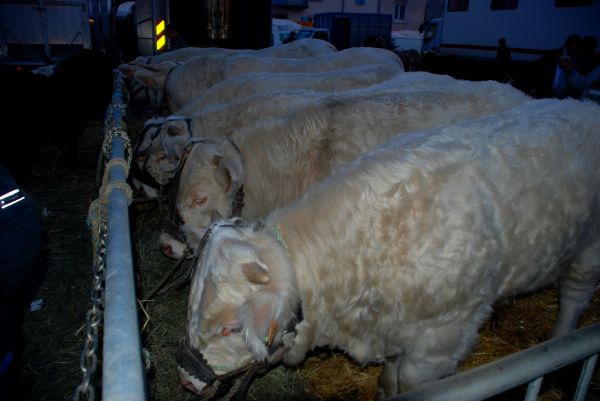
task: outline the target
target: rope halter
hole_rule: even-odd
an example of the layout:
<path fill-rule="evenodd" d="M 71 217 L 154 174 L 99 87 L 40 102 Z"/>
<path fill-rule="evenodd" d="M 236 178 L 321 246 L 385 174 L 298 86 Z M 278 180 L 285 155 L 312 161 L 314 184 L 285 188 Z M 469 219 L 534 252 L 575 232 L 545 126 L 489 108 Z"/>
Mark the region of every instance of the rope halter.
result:
<path fill-rule="evenodd" d="M 176 360 L 179 367 L 183 369 L 191 376 L 206 384 L 199 393 L 201 400 L 207 400 L 213 397 L 224 395 L 232 386 L 236 378 L 243 375 L 242 379 L 236 386 L 228 400 L 233 401 L 243 400 L 250 384 L 255 374 L 265 370 L 279 362 L 287 348 L 282 340 L 275 344 L 275 339 L 279 333 L 281 339 L 285 333 L 295 332 L 295 326 L 303 320 L 302 306 L 299 302 L 294 319 L 291 320 L 287 328 L 279 332 L 279 328 L 276 320 L 272 320 L 267 334 L 263 340 L 268 350 L 269 358 L 265 361 L 256 361 L 225 374 L 217 375 L 208 363 L 201 352 L 192 347 L 187 336 L 180 341 L 176 356 Z M 209 237 L 215 225 L 211 225 L 204 235 L 196 252 L 192 268 L 196 270 L 199 266 Z M 238 227 L 241 221 L 230 224 L 219 224 L 219 227 Z M 228 336 L 234 332 L 224 331 L 221 335 Z"/>

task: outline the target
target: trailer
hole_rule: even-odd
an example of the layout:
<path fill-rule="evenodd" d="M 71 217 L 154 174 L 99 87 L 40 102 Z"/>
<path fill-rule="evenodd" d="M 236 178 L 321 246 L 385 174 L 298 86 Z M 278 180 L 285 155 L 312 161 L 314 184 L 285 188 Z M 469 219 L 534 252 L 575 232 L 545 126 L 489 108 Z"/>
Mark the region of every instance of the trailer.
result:
<path fill-rule="evenodd" d="M 0 4 L 0 63 L 4 66 L 20 66 L 24 68 L 33 68 L 41 66 L 54 64 L 69 58 L 83 49 L 105 49 L 109 42 L 109 29 L 108 18 L 109 12 L 106 2 L 77 0 L 58 1 L 54 0 L 20 1 L 3 0 Z"/>
<path fill-rule="evenodd" d="M 189 2 L 170 0 L 135 0 L 135 11 L 136 31 L 138 43 L 138 51 L 140 55 L 152 56 L 169 50 L 169 44 L 166 35 L 166 27 L 172 24 L 190 46 L 258 49 L 270 46 L 272 37 L 271 22 L 271 2 L 264 0 L 250 2 L 239 0 L 222 1 L 218 2 L 207 0 L 195 2 Z"/>
<path fill-rule="evenodd" d="M 387 48 L 391 47 L 392 16 L 388 14 L 346 13 L 333 12 L 329 13 L 320 13 L 314 15 L 314 28 L 329 29 L 331 43 L 340 51 L 347 48 L 363 46 L 370 39 L 381 41 L 380 45 Z"/>
<path fill-rule="evenodd" d="M 442 17 L 432 19 L 424 24 L 422 52 L 435 51 L 444 56 L 454 56 L 479 59 L 495 59 L 500 37 L 505 39 L 512 52 L 512 60 L 518 62 L 527 62 L 535 60 L 553 49 L 560 48 L 569 35 L 576 34 L 583 36 L 593 35 L 600 39 L 600 0 L 579 0 L 575 1 L 559 0 L 543 1 L 537 0 L 489 0 L 485 1 L 447 0 Z"/>

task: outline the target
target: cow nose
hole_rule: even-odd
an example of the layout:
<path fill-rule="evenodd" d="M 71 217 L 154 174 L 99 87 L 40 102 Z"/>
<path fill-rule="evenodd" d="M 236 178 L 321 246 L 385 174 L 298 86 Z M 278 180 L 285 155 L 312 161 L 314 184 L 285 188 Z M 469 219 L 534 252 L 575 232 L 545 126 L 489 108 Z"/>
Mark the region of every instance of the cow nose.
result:
<path fill-rule="evenodd" d="M 165 244 L 161 244 L 160 247 L 161 252 L 166 256 L 170 258 L 174 258 L 174 254 L 171 245 Z"/>
<path fill-rule="evenodd" d="M 189 390 L 193 392 L 196 392 L 196 390 L 194 386 L 191 382 L 187 381 L 182 381 L 181 383 L 183 387 L 184 387 Z"/>

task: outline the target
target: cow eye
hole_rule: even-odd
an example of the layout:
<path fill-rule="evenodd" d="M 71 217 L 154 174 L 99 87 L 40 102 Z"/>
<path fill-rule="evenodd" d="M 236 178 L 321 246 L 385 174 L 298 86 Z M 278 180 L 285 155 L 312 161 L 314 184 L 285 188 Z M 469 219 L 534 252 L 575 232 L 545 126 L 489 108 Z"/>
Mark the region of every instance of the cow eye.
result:
<path fill-rule="evenodd" d="M 205 196 L 201 197 L 196 197 L 192 200 L 191 207 L 192 208 L 194 208 L 202 205 L 206 203 L 208 198 L 208 196 Z"/>
<path fill-rule="evenodd" d="M 242 330 L 242 326 L 240 326 L 224 325 L 221 331 L 221 335 L 225 337 L 230 335 L 231 334 L 240 333 Z"/>

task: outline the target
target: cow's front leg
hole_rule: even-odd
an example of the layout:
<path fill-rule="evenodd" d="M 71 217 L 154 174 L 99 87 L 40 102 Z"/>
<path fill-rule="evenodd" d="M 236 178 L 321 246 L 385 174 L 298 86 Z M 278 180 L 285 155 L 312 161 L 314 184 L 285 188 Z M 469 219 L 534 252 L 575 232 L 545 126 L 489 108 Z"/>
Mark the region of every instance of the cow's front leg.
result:
<path fill-rule="evenodd" d="M 288 349 L 283 356 L 283 363 L 288 366 L 292 367 L 297 366 L 304 361 L 309 350 L 310 350 L 312 342 L 312 328 L 310 324 L 304 321 L 297 325 L 295 336 L 292 335 L 284 336 L 284 344 Z"/>
<path fill-rule="evenodd" d="M 376 398 L 377 400 L 381 400 L 386 399 L 397 394 L 399 394 L 400 390 L 399 377 L 398 371 L 399 367 L 399 363 L 397 359 L 393 359 L 395 360 L 385 361 L 383 365 L 383 370 L 378 380 L 378 390 Z"/>

